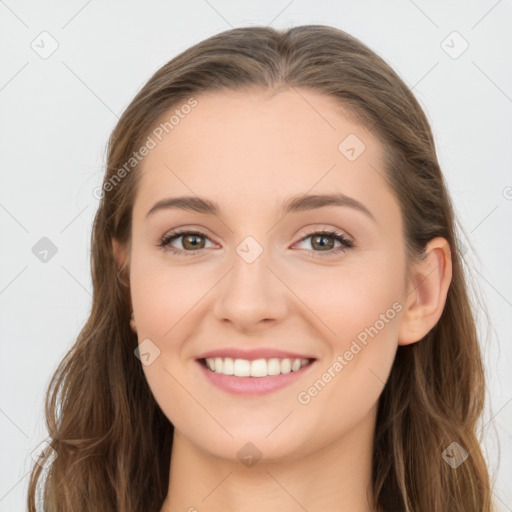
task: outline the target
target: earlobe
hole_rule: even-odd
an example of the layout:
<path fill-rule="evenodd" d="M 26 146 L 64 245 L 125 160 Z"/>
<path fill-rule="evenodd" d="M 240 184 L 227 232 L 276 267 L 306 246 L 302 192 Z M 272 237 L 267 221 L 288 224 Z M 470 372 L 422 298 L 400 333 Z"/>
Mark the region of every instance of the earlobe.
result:
<path fill-rule="evenodd" d="M 452 277 L 452 264 L 450 246 L 446 239 L 437 236 L 427 244 L 425 251 L 426 255 L 424 259 L 414 264 L 413 277 L 410 281 L 406 299 L 406 304 L 399 333 L 398 341 L 399 345 L 407 345 L 421 340 L 435 326 L 442 314 Z"/>

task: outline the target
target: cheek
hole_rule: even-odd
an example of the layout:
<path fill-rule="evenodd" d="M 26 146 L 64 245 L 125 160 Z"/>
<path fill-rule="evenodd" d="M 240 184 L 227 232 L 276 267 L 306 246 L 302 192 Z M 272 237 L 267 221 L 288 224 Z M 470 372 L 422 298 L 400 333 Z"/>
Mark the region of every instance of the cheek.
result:
<path fill-rule="evenodd" d="M 165 339 L 178 321 L 192 311 L 194 306 L 204 295 L 208 288 L 209 279 L 198 279 L 193 267 L 185 265 L 166 265 L 162 255 L 146 254 L 134 254 L 131 267 L 130 282 L 133 307 L 138 318 L 136 326 L 140 335 Z"/>
<path fill-rule="evenodd" d="M 401 291 L 402 284 L 397 269 L 402 267 L 390 263 L 388 267 L 376 265 L 359 271 L 355 269 L 345 272 L 338 270 L 314 284 L 315 280 L 309 278 L 296 282 L 299 291 L 307 300 L 308 305 L 318 317 L 317 324 L 323 333 L 327 350 L 325 359 L 320 361 L 317 370 L 304 385 L 297 396 L 297 401 L 305 416 L 325 418 L 324 427 L 335 436 L 335 431 L 349 429 L 362 420 L 375 405 L 385 385 L 396 354 L 401 313 L 403 309 Z"/>
<path fill-rule="evenodd" d="M 381 338 L 391 336 L 397 333 L 396 322 L 392 322 L 401 308 L 399 304 L 401 297 L 402 284 L 398 270 L 400 265 L 384 259 L 374 258 L 371 264 L 341 265 L 337 267 L 320 267 L 314 271 L 303 268 L 297 270 L 291 269 L 281 272 L 284 282 L 293 283 L 293 291 L 303 304 L 300 308 L 307 316 L 307 320 L 318 327 L 319 331 L 330 341 L 328 345 L 334 351 L 344 351 L 351 340 L 359 337 L 364 342 L 365 336 L 369 338 L 368 329 L 375 332 L 372 326 L 376 325 L 377 331 L 383 331 Z"/>
<path fill-rule="evenodd" d="M 204 412 L 192 397 L 197 395 L 193 388 L 194 376 L 190 374 L 191 368 L 189 359 L 191 355 L 187 341 L 200 320 L 198 313 L 202 304 L 201 299 L 214 283 L 213 276 L 198 279 L 191 266 L 172 266 L 161 263 L 163 258 L 141 253 L 133 252 L 131 267 L 130 282 L 133 308 L 136 313 L 137 336 L 141 345 L 148 339 L 157 346 L 158 355 L 151 363 L 142 367 L 151 392 L 164 413 L 175 426 L 181 426 L 186 430 L 190 430 L 190 425 L 196 423 L 198 418 L 204 417 Z M 189 351 L 185 355 L 183 347 Z M 205 315 L 205 311 L 201 309 L 201 314 Z"/>
<path fill-rule="evenodd" d="M 342 433 L 350 431 L 363 421 L 377 406 L 378 400 L 388 379 L 397 349 L 399 314 L 392 306 L 383 310 L 387 323 L 368 308 L 364 320 L 357 305 L 352 304 L 354 317 L 345 317 L 340 314 L 337 320 L 332 317 L 338 336 L 330 338 L 331 348 L 331 355 L 318 363 L 318 368 L 303 385 L 296 395 L 297 413 L 294 418 L 303 425 L 313 424 L 315 433 L 323 443 L 336 438 Z M 380 313 L 380 307 L 373 310 Z M 316 420 L 321 418 L 321 426 Z"/>

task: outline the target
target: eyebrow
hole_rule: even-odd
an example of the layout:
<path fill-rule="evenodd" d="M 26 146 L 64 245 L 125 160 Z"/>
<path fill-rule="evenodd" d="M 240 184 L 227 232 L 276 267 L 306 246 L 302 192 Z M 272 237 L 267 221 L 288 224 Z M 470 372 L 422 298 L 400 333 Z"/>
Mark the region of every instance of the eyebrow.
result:
<path fill-rule="evenodd" d="M 281 210 L 281 215 L 285 215 L 289 213 L 308 211 L 330 206 L 350 207 L 363 213 L 376 222 L 374 215 L 369 211 L 367 207 L 355 199 L 342 193 L 336 193 L 332 194 L 321 194 L 293 196 L 284 200 Z M 216 202 L 195 196 L 181 196 L 177 197 L 166 198 L 159 201 L 147 212 L 146 218 L 161 210 L 176 209 L 180 210 L 197 212 L 197 213 L 217 216 L 220 212 L 220 208 Z"/>

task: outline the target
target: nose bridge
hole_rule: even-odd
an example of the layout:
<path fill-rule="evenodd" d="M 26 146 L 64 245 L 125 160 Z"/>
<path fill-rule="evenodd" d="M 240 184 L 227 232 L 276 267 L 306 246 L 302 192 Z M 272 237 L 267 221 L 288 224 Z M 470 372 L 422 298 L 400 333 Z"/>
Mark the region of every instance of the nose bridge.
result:
<path fill-rule="evenodd" d="M 227 276 L 221 292 L 216 299 L 215 312 L 218 319 L 228 319 L 241 327 L 250 328 L 262 320 L 278 319 L 284 315 L 286 308 L 286 299 L 283 293 L 285 290 L 273 273 L 268 267 L 270 258 L 267 250 L 252 236 L 246 236 L 236 247 L 231 262 L 231 270 Z"/>

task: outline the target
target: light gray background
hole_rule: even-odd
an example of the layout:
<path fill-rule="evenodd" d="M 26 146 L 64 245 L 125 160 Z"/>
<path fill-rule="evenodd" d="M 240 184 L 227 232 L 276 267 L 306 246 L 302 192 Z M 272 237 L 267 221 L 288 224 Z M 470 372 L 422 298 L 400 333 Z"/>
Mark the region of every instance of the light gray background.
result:
<path fill-rule="evenodd" d="M 91 192 L 101 183 L 107 138 L 122 111 L 153 72 L 184 49 L 222 30 L 247 25 L 269 25 L 278 28 L 307 24 L 326 24 L 341 28 L 361 39 L 391 64 L 410 86 L 431 120 L 439 157 L 461 222 L 470 239 L 461 238 L 471 262 L 470 270 L 490 314 L 490 326 L 480 317 L 490 397 L 484 417 L 484 449 L 496 481 L 495 498 L 500 511 L 512 511 L 512 447 L 511 324 L 512 296 L 511 275 L 512 175 L 510 171 L 512 140 L 511 0 L 453 1 L 400 0 L 386 1 L 280 1 L 236 2 L 232 0 L 195 0 L 187 2 L 78 0 L 55 2 L 0 0 L 0 47 L 2 58 L 0 81 L 0 164 L 2 184 L 0 191 L 1 261 L 0 284 L 1 371 L 0 436 L 0 511 L 24 511 L 30 453 L 46 436 L 43 414 L 44 391 L 54 369 L 76 337 L 85 320 L 90 304 L 89 242 L 92 219 L 98 202 Z M 31 250 L 42 237 L 48 237 L 59 251 L 44 264 Z M 51 50 L 52 38 L 59 44 L 57 50 L 45 60 L 39 54 Z"/>

